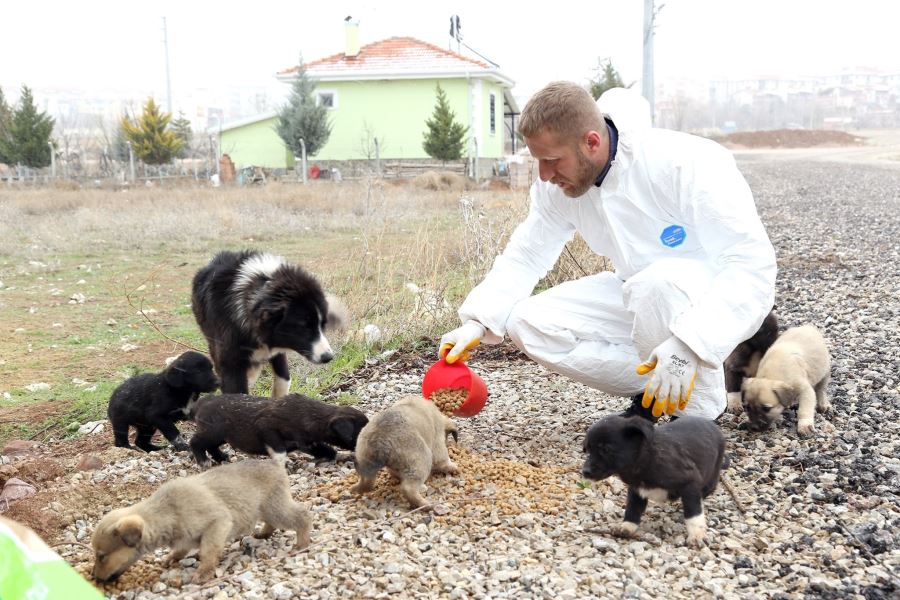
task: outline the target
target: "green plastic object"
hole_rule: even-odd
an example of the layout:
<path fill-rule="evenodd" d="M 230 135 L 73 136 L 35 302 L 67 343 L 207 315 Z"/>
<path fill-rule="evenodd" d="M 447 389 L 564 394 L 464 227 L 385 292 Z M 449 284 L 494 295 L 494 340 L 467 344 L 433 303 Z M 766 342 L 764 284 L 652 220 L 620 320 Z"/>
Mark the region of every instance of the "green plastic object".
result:
<path fill-rule="evenodd" d="M 58 599 L 75 600 L 101 600 L 103 595 L 42 541 L 33 531 L 19 524 L 0 517 L 0 600 L 54 600 Z"/>

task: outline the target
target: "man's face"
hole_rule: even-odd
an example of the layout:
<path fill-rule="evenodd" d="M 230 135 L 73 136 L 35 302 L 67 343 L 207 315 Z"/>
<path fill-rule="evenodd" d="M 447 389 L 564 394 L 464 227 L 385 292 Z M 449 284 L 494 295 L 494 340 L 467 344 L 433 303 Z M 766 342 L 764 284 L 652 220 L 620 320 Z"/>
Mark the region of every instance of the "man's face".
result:
<path fill-rule="evenodd" d="M 565 195 L 571 198 L 579 197 L 588 191 L 605 165 L 607 151 L 602 153 L 596 144 L 592 145 L 587 141 L 580 141 L 574 144 L 559 140 L 556 134 L 545 129 L 534 136 L 525 138 L 525 142 L 534 158 L 538 160 L 539 174 L 542 181 L 548 181 L 560 187 Z M 599 165 L 594 162 L 600 160 L 600 154 L 604 155 Z"/>

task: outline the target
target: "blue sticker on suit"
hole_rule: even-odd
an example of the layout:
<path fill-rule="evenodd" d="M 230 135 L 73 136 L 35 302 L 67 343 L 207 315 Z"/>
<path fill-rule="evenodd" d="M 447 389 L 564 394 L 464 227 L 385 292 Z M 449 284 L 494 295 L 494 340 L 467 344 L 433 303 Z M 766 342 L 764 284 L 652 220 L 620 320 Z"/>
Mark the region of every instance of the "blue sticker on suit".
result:
<path fill-rule="evenodd" d="M 672 248 L 681 245 L 684 241 L 686 237 L 686 233 L 683 227 L 678 225 L 671 225 L 663 230 L 660 236 L 660 239 L 663 245 Z"/>

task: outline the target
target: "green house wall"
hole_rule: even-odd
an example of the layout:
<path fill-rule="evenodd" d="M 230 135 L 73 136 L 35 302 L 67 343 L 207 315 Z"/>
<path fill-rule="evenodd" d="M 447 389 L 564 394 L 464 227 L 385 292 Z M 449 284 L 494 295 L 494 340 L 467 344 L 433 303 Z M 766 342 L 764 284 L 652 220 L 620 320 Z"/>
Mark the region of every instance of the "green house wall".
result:
<path fill-rule="evenodd" d="M 423 138 L 427 128 L 425 122 L 432 116 L 436 103 L 436 85 L 439 81 L 458 122 L 470 128 L 469 135 L 479 131 L 478 156 L 482 158 L 501 158 L 504 150 L 503 87 L 485 80 L 457 78 L 453 79 L 432 79 L 319 82 L 317 91 L 334 93 L 334 108 L 328 111 L 332 128 L 328 143 L 312 158 L 320 160 L 353 160 L 374 158 L 373 136 L 381 143 L 380 152 L 381 159 L 429 159 L 422 147 Z M 222 132 L 222 152 L 228 153 L 237 167 L 250 164 L 268 167 L 293 167 L 294 159 L 274 130 L 276 119 L 272 118 Z M 490 93 L 495 95 L 494 133 L 490 129 Z M 470 141 L 463 155 L 475 155 L 474 144 Z"/>
<path fill-rule="evenodd" d="M 290 168 L 294 166 L 294 158 L 274 129 L 278 118 L 275 117 L 226 130 L 221 133 L 220 148 L 221 154 L 228 154 L 237 168 L 245 166 L 258 166 L 270 168 Z"/>

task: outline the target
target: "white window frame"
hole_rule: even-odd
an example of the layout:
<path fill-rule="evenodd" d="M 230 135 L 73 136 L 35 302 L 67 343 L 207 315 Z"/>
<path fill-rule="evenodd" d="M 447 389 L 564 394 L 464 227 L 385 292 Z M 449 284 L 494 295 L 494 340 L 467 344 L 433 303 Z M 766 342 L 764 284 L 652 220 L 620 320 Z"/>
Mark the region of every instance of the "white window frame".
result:
<path fill-rule="evenodd" d="M 316 106 L 322 105 L 322 95 L 330 95 L 332 98 L 332 105 L 325 108 L 329 110 L 335 110 L 338 105 L 338 97 L 337 90 L 333 89 L 317 89 L 315 93 L 316 95 Z"/>

